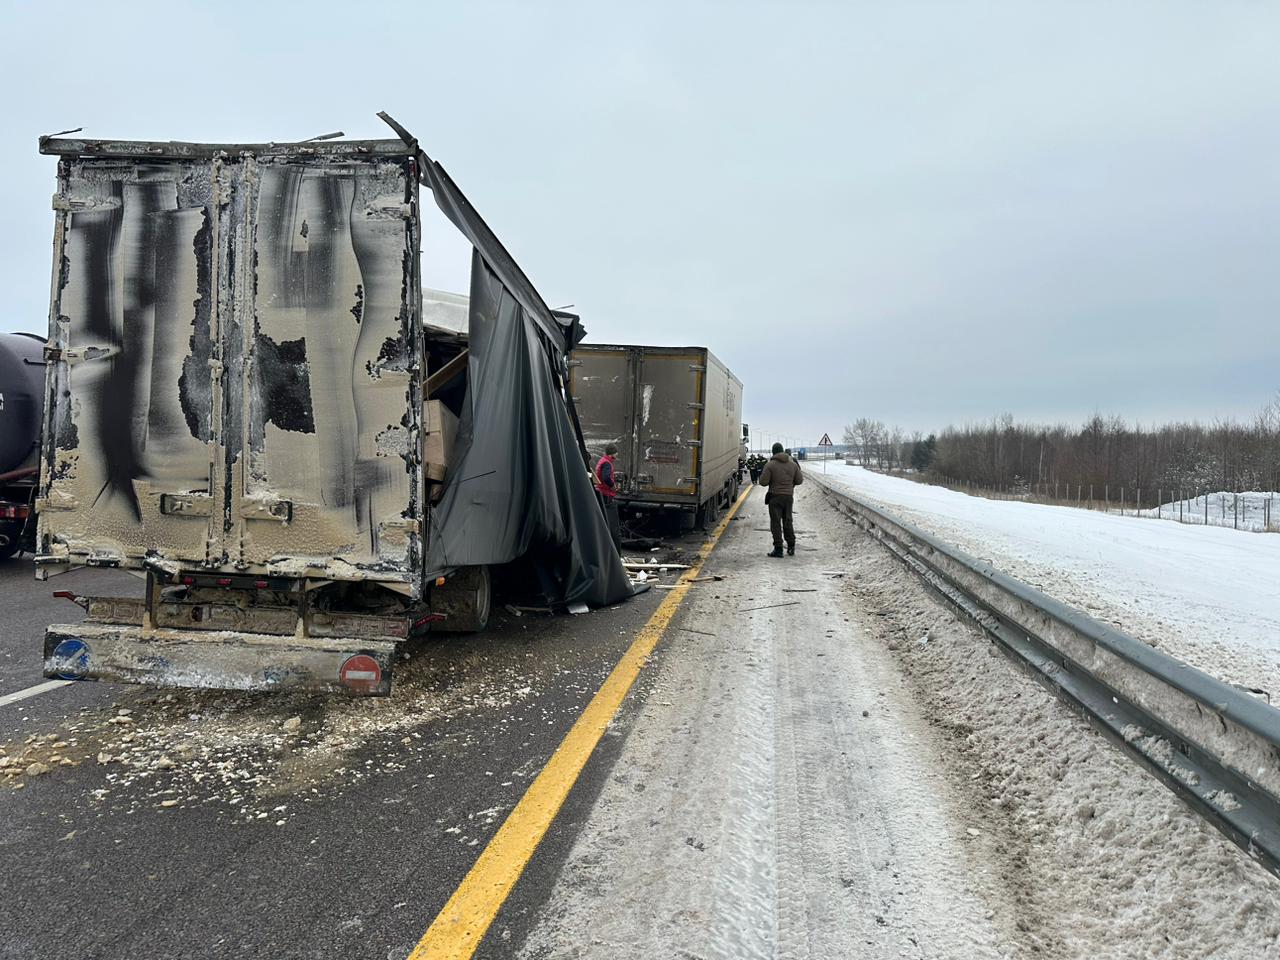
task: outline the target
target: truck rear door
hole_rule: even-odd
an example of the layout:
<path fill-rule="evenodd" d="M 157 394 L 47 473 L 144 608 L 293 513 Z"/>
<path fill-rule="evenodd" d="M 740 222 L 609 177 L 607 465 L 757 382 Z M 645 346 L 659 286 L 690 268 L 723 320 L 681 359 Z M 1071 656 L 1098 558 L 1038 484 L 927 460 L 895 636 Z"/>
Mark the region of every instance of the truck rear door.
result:
<path fill-rule="evenodd" d="M 81 562 L 124 563 L 154 550 L 167 557 L 204 561 L 209 551 L 213 484 L 216 480 L 212 352 L 195 348 L 197 341 L 207 345 L 215 317 L 217 255 L 216 187 L 203 161 L 147 163 L 124 160 L 62 163 L 55 242 L 55 283 L 48 371 L 51 393 L 46 412 L 45 469 L 40 532 Z"/>
<path fill-rule="evenodd" d="M 621 489 L 624 493 L 630 490 L 634 472 L 636 443 L 633 430 L 635 394 L 632 351 L 623 348 L 586 346 L 579 347 L 570 363 L 570 392 L 579 411 L 584 440 L 593 459 L 593 466 L 608 444 L 615 443 L 619 449 L 616 464 Z"/>
<path fill-rule="evenodd" d="M 73 561 L 139 566 L 146 559 L 284 574 L 323 571 L 338 578 L 408 580 L 415 550 L 420 472 L 416 451 L 416 237 L 411 213 L 417 187 L 409 157 L 353 159 L 314 154 L 256 155 L 62 160 L 58 198 L 55 275 L 41 530 L 51 548 Z"/>
<path fill-rule="evenodd" d="M 419 505 L 418 418 L 413 356 L 417 343 L 408 292 L 417 290 L 413 234 L 407 214 L 416 192 L 403 163 L 308 164 L 263 162 L 253 174 L 251 262 L 256 265 L 254 315 L 238 318 L 235 346 L 244 351 L 242 423 L 227 445 L 228 496 L 234 503 L 226 549 L 241 565 L 307 564 L 314 568 L 337 564 L 329 572 L 345 579 L 344 566 L 409 570 L 408 547 Z"/>
<path fill-rule="evenodd" d="M 635 471 L 636 491 L 641 494 L 658 494 L 654 499 L 687 498 L 696 503 L 700 437 L 702 382 L 705 368 L 698 353 L 642 349 L 635 352 Z"/>

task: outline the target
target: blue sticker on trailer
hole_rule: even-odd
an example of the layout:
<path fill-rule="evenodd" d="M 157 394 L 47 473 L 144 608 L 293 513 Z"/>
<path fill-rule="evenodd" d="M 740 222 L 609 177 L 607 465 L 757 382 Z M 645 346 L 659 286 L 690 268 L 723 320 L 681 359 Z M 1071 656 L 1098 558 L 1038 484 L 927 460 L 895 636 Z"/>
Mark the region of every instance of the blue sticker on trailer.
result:
<path fill-rule="evenodd" d="M 81 680 L 87 675 L 90 655 L 91 651 L 87 643 L 79 639 L 69 639 L 61 641 L 53 652 L 50 663 L 60 679 L 69 680 Z"/>

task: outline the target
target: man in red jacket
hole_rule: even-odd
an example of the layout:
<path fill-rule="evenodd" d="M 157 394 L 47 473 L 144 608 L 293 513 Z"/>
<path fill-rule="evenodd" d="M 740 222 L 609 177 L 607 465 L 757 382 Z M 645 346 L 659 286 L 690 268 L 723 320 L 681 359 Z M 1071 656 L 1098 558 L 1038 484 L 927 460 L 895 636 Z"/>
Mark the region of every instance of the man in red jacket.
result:
<path fill-rule="evenodd" d="M 621 536 L 619 511 L 616 500 L 617 494 L 616 476 L 614 466 L 618 447 L 611 443 L 606 446 L 604 455 L 598 460 L 595 469 L 595 488 L 600 496 L 607 524 L 616 549 L 621 553 Z"/>

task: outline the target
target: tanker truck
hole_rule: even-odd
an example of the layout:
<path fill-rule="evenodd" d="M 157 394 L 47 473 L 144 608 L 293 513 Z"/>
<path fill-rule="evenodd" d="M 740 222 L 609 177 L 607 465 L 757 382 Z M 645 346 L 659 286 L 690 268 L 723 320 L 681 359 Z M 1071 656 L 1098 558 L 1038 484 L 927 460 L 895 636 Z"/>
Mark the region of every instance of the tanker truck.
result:
<path fill-rule="evenodd" d="M 59 158 L 45 414 L 39 489 L 38 577 L 80 568 L 117 568 L 146 580 L 142 597 L 69 596 L 88 612 L 83 623 L 50 625 L 44 639 L 45 676 L 229 689 L 307 689 L 387 696 L 402 647 L 428 630 L 478 631 L 488 622 L 493 576 L 550 606 L 611 604 L 632 595 L 584 466 L 585 450 L 565 396 L 566 356 L 584 334 L 577 316 L 551 310 L 453 181 L 399 124 L 384 116 L 401 139 L 247 144 L 41 139 L 40 152 Z M 424 298 L 421 280 L 422 202 L 430 198 L 474 247 L 468 296 Z M 431 321 L 462 310 L 467 320 L 446 326 Z"/>
<path fill-rule="evenodd" d="M 36 525 L 32 506 L 39 472 L 39 457 L 45 374 L 43 355 L 44 337 L 28 333 L 2 333 L 0 337 L 0 560 L 8 559 L 21 551 L 34 550 Z"/>

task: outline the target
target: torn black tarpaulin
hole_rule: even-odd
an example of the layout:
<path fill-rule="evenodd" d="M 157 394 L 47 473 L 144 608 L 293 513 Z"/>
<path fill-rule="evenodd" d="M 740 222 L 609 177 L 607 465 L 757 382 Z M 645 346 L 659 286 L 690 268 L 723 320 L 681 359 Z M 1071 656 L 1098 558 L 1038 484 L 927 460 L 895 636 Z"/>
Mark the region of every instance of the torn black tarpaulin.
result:
<path fill-rule="evenodd" d="M 552 311 L 519 266 L 440 164 L 433 160 L 421 149 L 416 138 L 384 111 L 378 114 L 418 155 L 421 183 L 430 189 L 438 207 L 480 254 L 501 283 L 521 305 L 532 322 L 536 323 L 561 355 L 566 354 L 582 339 L 584 332 L 574 315 Z"/>
<path fill-rule="evenodd" d="M 600 607 L 629 597 L 634 593 L 612 541 L 584 461 L 585 446 L 564 392 L 567 354 L 585 335 L 576 315 L 552 311 L 515 261 L 439 163 L 431 160 L 405 128 L 383 112 L 379 114 L 417 154 L 421 182 L 430 189 L 439 208 L 472 244 L 468 385 L 443 498 L 432 511 L 427 547 L 428 580 L 462 566 L 507 564 L 520 560 L 534 572 L 543 598 L 554 605 L 581 602 Z"/>
<path fill-rule="evenodd" d="M 467 395 L 461 414 L 450 477 L 440 502 L 433 508 L 428 544 L 428 579 L 462 566 L 503 564 L 522 559 L 535 571 L 544 600 L 555 605 L 582 602 L 598 607 L 627 598 L 633 592 L 602 515 L 589 475 L 585 471 L 553 359 L 535 322 L 477 249 L 473 254 L 470 302 L 470 352 Z"/>

